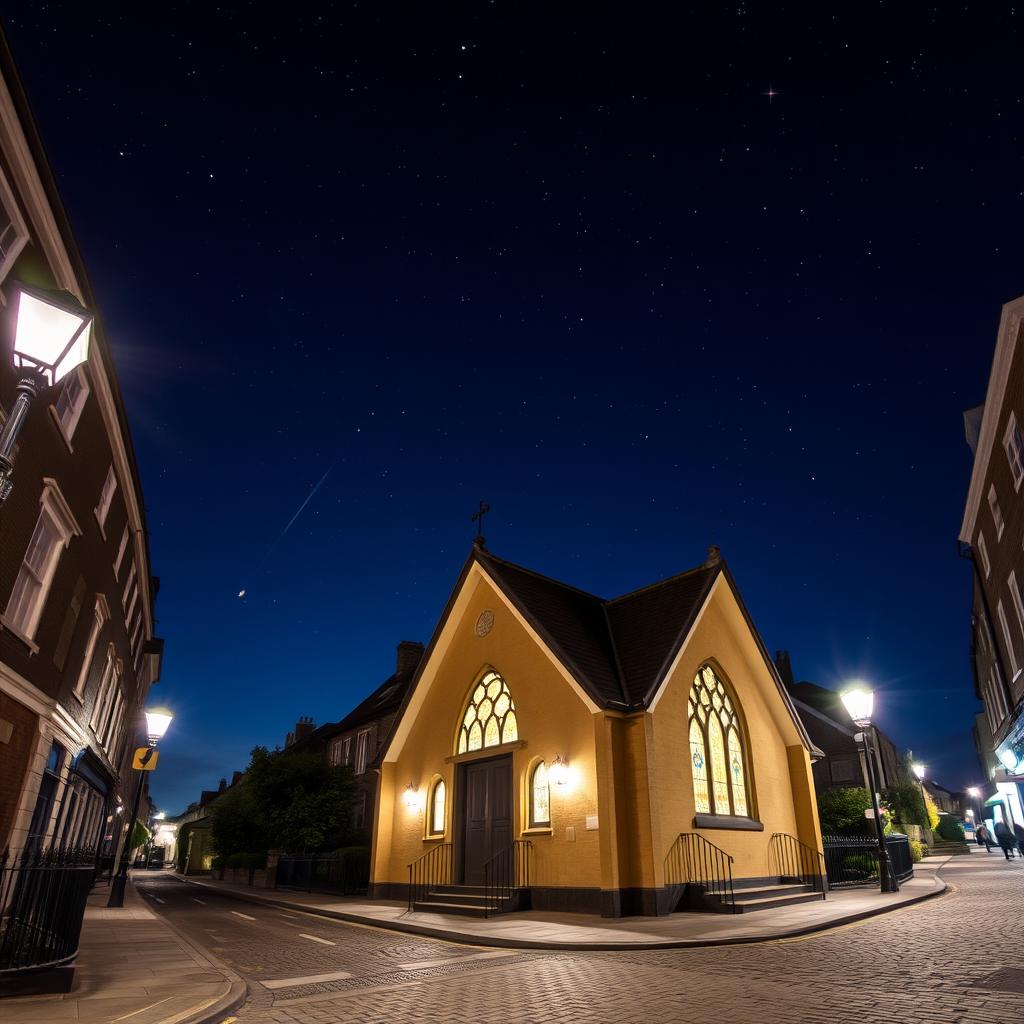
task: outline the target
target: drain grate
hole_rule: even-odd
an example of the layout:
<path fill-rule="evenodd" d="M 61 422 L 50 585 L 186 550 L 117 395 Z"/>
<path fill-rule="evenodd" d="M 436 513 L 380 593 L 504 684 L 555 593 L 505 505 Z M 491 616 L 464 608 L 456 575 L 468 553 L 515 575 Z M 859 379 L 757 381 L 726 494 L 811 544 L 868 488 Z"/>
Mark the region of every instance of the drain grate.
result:
<path fill-rule="evenodd" d="M 1008 967 L 1004 967 L 974 982 L 974 986 L 989 989 L 1024 994 L 1024 969 Z"/>

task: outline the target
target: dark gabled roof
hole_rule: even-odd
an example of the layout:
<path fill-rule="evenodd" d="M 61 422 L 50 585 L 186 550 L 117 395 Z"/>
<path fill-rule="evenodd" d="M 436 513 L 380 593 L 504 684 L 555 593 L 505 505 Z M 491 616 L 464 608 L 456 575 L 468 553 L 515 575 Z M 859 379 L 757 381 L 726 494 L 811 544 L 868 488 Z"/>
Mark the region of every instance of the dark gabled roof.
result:
<path fill-rule="evenodd" d="M 722 562 L 710 563 L 611 600 L 606 600 L 509 562 L 478 548 L 475 557 L 599 706 L 630 708 L 646 706 L 670 665 L 705 600 Z"/>

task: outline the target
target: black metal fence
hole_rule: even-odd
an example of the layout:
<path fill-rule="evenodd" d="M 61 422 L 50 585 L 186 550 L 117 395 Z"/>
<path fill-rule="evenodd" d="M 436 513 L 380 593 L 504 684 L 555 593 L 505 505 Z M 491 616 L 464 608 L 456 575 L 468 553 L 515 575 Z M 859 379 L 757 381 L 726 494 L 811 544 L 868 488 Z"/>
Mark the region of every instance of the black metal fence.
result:
<path fill-rule="evenodd" d="M 302 857 L 282 856 L 277 863 L 276 884 L 277 888 L 335 893 L 342 895 L 362 895 L 368 893 L 369 879 L 369 848 L 354 848 L 343 852 Z"/>
<path fill-rule="evenodd" d="M 528 840 L 514 840 L 508 847 L 501 851 L 485 863 L 485 896 L 484 913 L 486 918 L 490 913 L 499 911 L 512 900 L 517 890 L 530 887 L 529 872 L 532 843 Z"/>
<path fill-rule="evenodd" d="M 415 861 L 409 864 L 408 910 L 412 912 L 417 902 L 425 897 L 428 892 L 436 886 L 453 884 L 453 848 L 451 843 L 442 843 L 429 850 Z"/>
<path fill-rule="evenodd" d="M 96 874 L 96 854 L 94 850 L 75 849 L 25 853 L 12 861 L 6 849 L 0 858 L 0 985 L 21 972 L 68 963 L 77 952 L 87 899 Z"/>
<path fill-rule="evenodd" d="M 823 841 L 824 855 L 829 888 L 848 888 L 879 885 L 879 850 L 876 838 L 852 836 L 824 836 Z M 892 834 L 886 837 L 886 845 L 892 867 L 898 880 L 902 881 L 913 876 L 913 865 L 908 836 L 898 834 Z"/>

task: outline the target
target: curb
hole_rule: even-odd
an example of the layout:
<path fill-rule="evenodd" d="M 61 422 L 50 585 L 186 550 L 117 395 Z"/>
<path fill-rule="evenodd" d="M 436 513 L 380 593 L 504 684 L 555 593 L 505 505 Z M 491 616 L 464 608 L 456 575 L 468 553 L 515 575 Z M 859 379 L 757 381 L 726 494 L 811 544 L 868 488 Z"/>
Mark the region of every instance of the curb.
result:
<path fill-rule="evenodd" d="M 900 910 L 944 894 L 950 890 L 950 886 L 940 878 L 938 868 L 935 876 L 942 886 L 896 904 L 848 914 L 828 921 L 765 935 L 653 942 L 571 942 L 539 941 L 488 936 L 434 928 L 403 921 L 386 922 L 358 915 L 282 900 L 262 898 L 256 895 L 229 890 L 182 876 L 175 876 L 183 881 L 237 900 L 265 906 L 278 907 L 358 925 L 437 939 L 463 945 L 503 948 L 584 952 L 591 951 L 654 951 L 752 944 L 782 940 L 830 930 L 872 917 Z"/>
<path fill-rule="evenodd" d="M 151 910 L 152 915 L 169 929 L 191 951 L 201 959 L 211 964 L 228 982 L 228 992 L 194 1011 L 186 1011 L 187 1016 L 175 1015 L 154 1024 L 219 1024 L 224 1017 L 240 1007 L 248 999 L 249 991 L 247 982 L 233 970 L 191 939 L 165 916 Z M 135 897 L 144 907 L 149 907 L 131 880 Z"/>

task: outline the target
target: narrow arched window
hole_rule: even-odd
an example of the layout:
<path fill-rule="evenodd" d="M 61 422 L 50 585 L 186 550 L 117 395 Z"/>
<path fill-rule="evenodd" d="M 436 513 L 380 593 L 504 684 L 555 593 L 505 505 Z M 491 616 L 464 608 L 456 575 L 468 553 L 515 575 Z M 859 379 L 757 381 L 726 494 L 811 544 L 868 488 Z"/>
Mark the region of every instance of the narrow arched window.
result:
<path fill-rule="evenodd" d="M 461 754 L 518 740 L 518 726 L 515 709 L 508 687 L 503 678 L 494 671 L 488 671 L 473 690 L 464 712 L 460 726 L 457 744 L 457 753 Z"/>
<path fill-rule="evenodd" d="M 750 812 L 746 764 L 745 741 L 735 703 L 727 687 L 710 666 L 705 664 L 695 675 L 689 694 L 688 703 L 690 757 L 696 813 L 748 816 Z"/>
<path fill-rule="evenodd" d="M 445 831 L 446 793 L 446 788 L 444 780 L 438 779 L 432 788 L 430 798 L 428 822 L 430 835 L 443 835 Z"/>
<path fill-rule="evenodd" d="M 545 762 L 541 761 L 533 769 L 531 774 L 529 799 L 530 807 L 530 826 L 533 827 L 550 825 L 550 794 L 548 778 L 548 772 Z"/>

